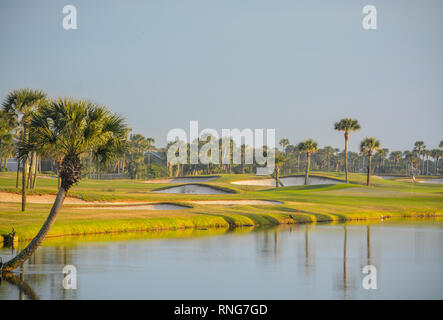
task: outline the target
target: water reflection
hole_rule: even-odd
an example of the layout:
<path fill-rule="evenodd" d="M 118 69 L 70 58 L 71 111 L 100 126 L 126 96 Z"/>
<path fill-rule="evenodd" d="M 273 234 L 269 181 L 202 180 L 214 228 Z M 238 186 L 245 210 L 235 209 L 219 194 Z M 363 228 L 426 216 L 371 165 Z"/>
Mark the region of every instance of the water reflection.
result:
<path fill-rule="evenodd" d="M 443 277 L 440 270 L 443 266 L 443 224 L 440 219 L 404 222 L 387 222 L 371 224 L 300 225 L 253 229 L 182 230 L 175 232 L 120 234 L 49 239 L 16 274 L 3 275 L 0 287 L 0 299 L 153 299 L 352 299 L 443 298 Z M 379 289 L 370 291 L 361 288 L 362 276 L 361 269 L 366 263 L 377 266 Z M 64 265 L 75 265 L 78 271 L 78 290 L 63 290 L 63 269 Z M 15 254 L 11 248 L 2 248 L 0 254 L 4 260 Z"/>
<path fill-rule="evenodd" d="M 5 273 L 0 276 L 0 287 L 3 281 L 5 281 L 19 290 L 18 300 L 25 300 L 25 295 L 28 299 L 33 300 L 39 300 L 38 296 L 31 287 L 26 282 L 24 278 L 24 268 L 23 265 L 20 273 L 18 278 L 14 273 Z"/>

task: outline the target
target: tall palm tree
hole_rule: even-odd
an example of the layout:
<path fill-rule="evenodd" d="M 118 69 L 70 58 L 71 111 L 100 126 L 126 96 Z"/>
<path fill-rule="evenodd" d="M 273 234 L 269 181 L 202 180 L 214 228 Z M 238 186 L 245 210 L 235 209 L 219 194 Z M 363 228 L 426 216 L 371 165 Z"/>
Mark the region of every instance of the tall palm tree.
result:
<path fill-rule="evenodd" d="M 151 152 L 153 148 L 154 142 L 155 144 L 155 139 L 151 137 L 147 137 L 149 138 L 146 138 L 147 145 L 148 159 L 148 168 L 150 172 L 151 170 Z"/>
<path fill-rule="evenodd" d="M 275 174 L 276 188 L 280 187 L 280 170 L 281 168 L 284 164 L 286 160 L 286 158 L 281 154 L 276 154 L 275 157 Z"/>
<path fill-rule="evenodd" d="M 299 143 L 298 148 L 301 152 L 306 152 L 307 157 L 307 161 L 305 177 L 305 185 L 308 185 L 309 180 L 310 166 L 311 155 L 316 152 L 318 151 L 318 143 L 312 139 L 309 139 L 304 142 Z"/>
<path fill-rule="evenodd" d="M 430 154 L 431 156 L 434 160 L 434 174 L 437 175 L 438 171 L 438 163 L 441 156 L 441 150 L 437 149 L 432 149 Z"/>
<path fill-rule="evenodd" d="M 22 264 L 36 251 L 48 233 L 62 207 L 65 198 L 70 188 L 81 179 L 81 164 L 80 157 L 89 151 L 106 146 L 111 156 L 119 147 L 123 146 L 126 133 L 125 126 L 123 119 L 104 108 L 85 101 L 80 101 L 64 98 L 49 103 L 41 108 L 40 112 L 32 117 L 30 124 L 30 130 L 34 132 L 37 139 L 20 146 L 24 153 L 30 145 L 54 145 L 60 151 L 63 156 L 61 171 L 61 185 L 48 217 L 39 232 L 23 251 L 2 266 L 2 271 L 10 271 Z"/>
<path fill-rule="evenodd" d="M 414 145 L 414 151 L 417 153 L 418 157 L 418 169 L 420 172 L 420 156 L 422 156 L 424 151 L 426 148 L 426 147 L 423 141 L 416 141 Z M 421 174 L 423 174 L 424 170 L 425 169 L 421 170 Z"/>
<path fill-rule="evenodd" d="M 352 131 L 358 131 L 360 128 L 360 126 L 357 119 L 344 118 L 334 124 L 334 129 L 338 131 L 342 131 L 344 132 L 345 142 L 345 171 L 346 183 L 348 183 L 348 145 L 350 133 Z"/>
<path fill-rule="evenodd" d="M 425 149 L 423 152 L 424 166 L 425 168 L 426 166 L 426 170 L 424 170 L 424 174 L 427 175 L 429 175 L 429 158 L 431 155 L 431 151 L 429 149 Z"/>
<path fill-rule="evenodd" d="M 367 184 L 369 187 L 371 172 L 372 158 L 374 151 L 378 151 L 380 148 L 380 141 L 372 137 L 367 137 L 361 142 L 360 147 L 360 149 L 362 153 L 367 155 L 369 160 L 368 163 Z"/>
<path fill-rule="evenodd" d="M 20 135 L 21 139 L 20 144 L 26 144 L 29 136 L 28 129 L 31 114 L 38 107 L 45 102 L 46 95 L 42 90 L 22 89 L 18 89 L 10 92 L 2 103 L 2 107 L 4 111 L 15 115 L 16 119 L 20 119 Z M 26 202 L 26 187 L 28 163 L 28 154 L 18 154 L 17 159 L 17 180 L 21 161 L 23 170 L 22 177 L 22 206 L 21 210 L 25 212 Z"/>

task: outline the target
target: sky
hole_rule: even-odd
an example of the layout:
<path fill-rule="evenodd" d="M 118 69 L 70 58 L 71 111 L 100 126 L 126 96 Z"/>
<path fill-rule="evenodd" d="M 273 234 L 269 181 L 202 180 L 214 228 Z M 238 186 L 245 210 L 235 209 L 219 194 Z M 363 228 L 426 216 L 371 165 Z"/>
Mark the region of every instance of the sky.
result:
<path fill-rule="evenodd" d="M 308 138 L 316 139 L 321 147 L 328 145 L 343 149 L 343 134 L 333 130 L 334 122 L 345 117 L 358 118 L 362 129 L 351 135 L 350 149 L 357 151 L 361 140 L 367 136 L 374 136 L 390 151 L 411 149 L 415 141 L 423 140 L 429 148 L 436 148 L 443 137 L 443 2 L 439 0 L 366 0 L 146 0 L 142 1 L 88 0 L 0 0 L 0 100 L 11 90 L 25 87 L 42 89 L 52 97 L 65 96 L 88 99 L 107 106 L 125 117 L 133 132 L 155 138 L 159 147 L 165 144 L 168 131 L 174 128 L 182 128 L 189 132 L 189 120 L 198 120 L 200 129 L 213 128 L 220 132 L 222 128 L 276 129 L 277 140 L 287 137 L 293 145 Z M 377 30 L 362 29 L 363 8 L 367 3 L 377 7 Z M 69 31 L 63 28 L 63 7 L 68 4 L 76 6 L 78 29 Z"/>

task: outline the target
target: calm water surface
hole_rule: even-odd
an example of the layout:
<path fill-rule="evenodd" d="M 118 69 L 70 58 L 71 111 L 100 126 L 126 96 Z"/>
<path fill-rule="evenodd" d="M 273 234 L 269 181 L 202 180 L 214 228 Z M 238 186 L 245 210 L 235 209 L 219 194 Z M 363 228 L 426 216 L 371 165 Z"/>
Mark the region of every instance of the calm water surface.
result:
<path fill-rule="evenodd" d="M 190 230 L 160 233 L 144 233 L 47 239 L 45 243 L 24 267 L 24 273 L 16 272 L 13 278 L 3 279 L 0 286 L 0 299 L 233 299 L 443 299 L 443 220 L 415 220 L 398 222 L 392 221 L 370 224 L 342 224 L 302 225 L 259 230 L 241 229 L 233 231 L 221 230 Z M 362 267 L 369 264 L 376 265 L 378 290 L 365 290 L 362 286 Z M 62 268 L 68 264 L 76 266 L 78 273 L 77 290 L 64 290 Z M 5 261 L 13 254 L 12 248 L 2 248 L 0 254 Z"/>

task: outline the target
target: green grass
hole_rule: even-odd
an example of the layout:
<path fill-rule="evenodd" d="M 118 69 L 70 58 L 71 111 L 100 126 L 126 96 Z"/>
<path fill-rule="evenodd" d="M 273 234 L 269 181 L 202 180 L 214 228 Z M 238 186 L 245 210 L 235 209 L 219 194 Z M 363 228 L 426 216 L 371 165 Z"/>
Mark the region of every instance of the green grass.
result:
<path fill-rule="evenodd" d="M 69 191 L 69 195 L 88 201 L 150 201 L 182 204 L 189 200 L 271 200 L 284 202 L 280 205 L 236 205 L 226 206 L 220 205 L 186 204 L 188 208 L 168 211 L 152 210 L 122 210 L 116 207 L 111 210 L 78 210 L 79 205 L 65 205 L 48 237 L 68 235 L 143 231 L 186 230 L 198 228 L 230 228 L 234 226 L 259 226 L 298 223 L 307 223 L 370 219 L 385 217 L 438 216 L 443 215 L 443 184 L 425 184 L 372 178 L 373 185 L 364 186 L 366 175 L 350 173 L 351 184 L 335 184 L 285 187 L 276 189 L 264 186 L 231 185 L 231 181 L 267 178 L 250 175 L 222 175 L 218 178 L 204 184 L 232 192 L 227 194 L 208 195 L 166 194 L 150 192 L 155 189 L 173 186 L 175 184 L 148 184 L 141 181 L 123 180 L 83 180 Z M 26 212 L 21 212 L 19 203 L 0 202 L 0 234 L 9 233 L 14 226 L 20 240 L 29 240 L 36 234 L 47 216 L 51 205 L 28 203 Z M 38 178 L 37 188 L 28 194 L 55 194 L 57 190 L 57 180 L 53 178 Z M 15 189 L 15 173 L 0 173 L 0 191 L 20 194 L 20 189 Z M 343 180 L 345 174 L 332 172 L 315 172 L 311 174 Z"/>

